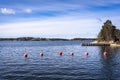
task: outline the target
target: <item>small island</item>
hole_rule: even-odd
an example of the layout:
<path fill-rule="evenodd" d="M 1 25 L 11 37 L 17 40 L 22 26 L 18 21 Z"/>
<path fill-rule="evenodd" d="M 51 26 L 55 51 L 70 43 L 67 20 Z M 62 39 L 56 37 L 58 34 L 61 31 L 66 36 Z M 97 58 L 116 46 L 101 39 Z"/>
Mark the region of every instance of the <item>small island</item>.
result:
<path fill-rule="evenodd" d="M 110 44 L 111 47 L 120 47 L 120 30 L 116 28 L 117 27 L 113 25 L 111 20 L 107 20 L 103 25 L 102 28 L 98 34 L 98 36 L 97 40 L 93 41 L 92 44 Z"/>

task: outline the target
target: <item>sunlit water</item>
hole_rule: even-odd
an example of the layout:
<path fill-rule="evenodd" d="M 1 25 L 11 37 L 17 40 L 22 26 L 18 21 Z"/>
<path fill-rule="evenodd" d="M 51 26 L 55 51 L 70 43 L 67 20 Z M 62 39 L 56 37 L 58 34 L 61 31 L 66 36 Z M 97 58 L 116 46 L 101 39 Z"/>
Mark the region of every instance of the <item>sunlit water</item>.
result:
<path fill-rule="evenodd" d="M 116 79 L 120 80 L 120 48 L 101 47 L 95 46 L 91 46 L 87 47 L 81 46 L 81 43 L 85 41 L 27 41 L 29 42 L 21 41 L 3 41 L 1 42 L 0 43 L 0 80 L 71 80 L 90 79 L 101 79 L 99 80 L 106 79 L 104 80 Z M 28 54 L 28 58 L 24 59 L 23 54 L 26 52 Z M 103 54 L 105 48 L 108 54 L 109 55 L 105 56 Z M 58 55 L 59 50 L 63 52 L 63 55 L 61 56 Z M 43 51 L 44 55 L 42 58 L 39 54 L 42 51 L 41 50 Z M 74 56 L 70 56 L 70 52 L 72 51 L 74 52 Z M 85 54 L 86 50 L 89 54 L 87 57 Z"/>

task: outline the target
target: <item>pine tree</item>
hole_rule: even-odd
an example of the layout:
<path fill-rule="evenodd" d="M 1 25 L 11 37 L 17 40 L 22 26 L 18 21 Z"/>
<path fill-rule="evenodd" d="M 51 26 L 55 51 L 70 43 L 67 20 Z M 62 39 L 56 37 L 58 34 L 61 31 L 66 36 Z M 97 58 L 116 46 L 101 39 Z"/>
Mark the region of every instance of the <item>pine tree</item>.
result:
<path fill-rule="evenodd" d="M 102 27 L 102 28 L 98 35 L 98 40 L 101 41 L 102 40 L 103 41 L 107 41 L 114 40 L 115 37 L 120 36 L 120 30 L 115 28 L 117 27 L 113 25 L 111 21 L 112 20 L 107 20 Z"/>

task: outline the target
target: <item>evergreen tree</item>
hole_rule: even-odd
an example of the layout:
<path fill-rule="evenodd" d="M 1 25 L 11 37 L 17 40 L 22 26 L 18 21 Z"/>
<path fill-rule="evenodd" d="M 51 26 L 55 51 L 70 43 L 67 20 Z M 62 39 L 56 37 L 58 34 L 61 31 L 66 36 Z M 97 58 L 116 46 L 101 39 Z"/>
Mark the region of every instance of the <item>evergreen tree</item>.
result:
<path fill-rule="evenodd" d="M 114 39 L 115 37 L 120 36 L 120 30 L 115 28 L 117 27 L 113 25 L 111 21 L 112 20 L 107 20 L 102 27 L 102 28 L 98 35 L 98 40 L 102 41 L 100 40 L 105 41 L 115 40 Z"/>

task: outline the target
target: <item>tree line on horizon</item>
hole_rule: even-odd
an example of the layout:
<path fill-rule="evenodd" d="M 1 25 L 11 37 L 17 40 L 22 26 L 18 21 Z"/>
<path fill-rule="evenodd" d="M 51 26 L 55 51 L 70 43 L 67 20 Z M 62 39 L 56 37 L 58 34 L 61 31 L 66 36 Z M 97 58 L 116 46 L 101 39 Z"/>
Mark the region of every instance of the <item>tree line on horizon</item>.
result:
<path fill-rule="evenodd" d="M 101 30 L 100 31 L 98 35 L 98 41 L 109 41 L 120 42 L 119 40 L 120 36 L 120 30 L 116 28 L 116 26 L 112 24 L 112 21 L 110 20 L 106 20 L 106 21 L 103 25 Z"/>

